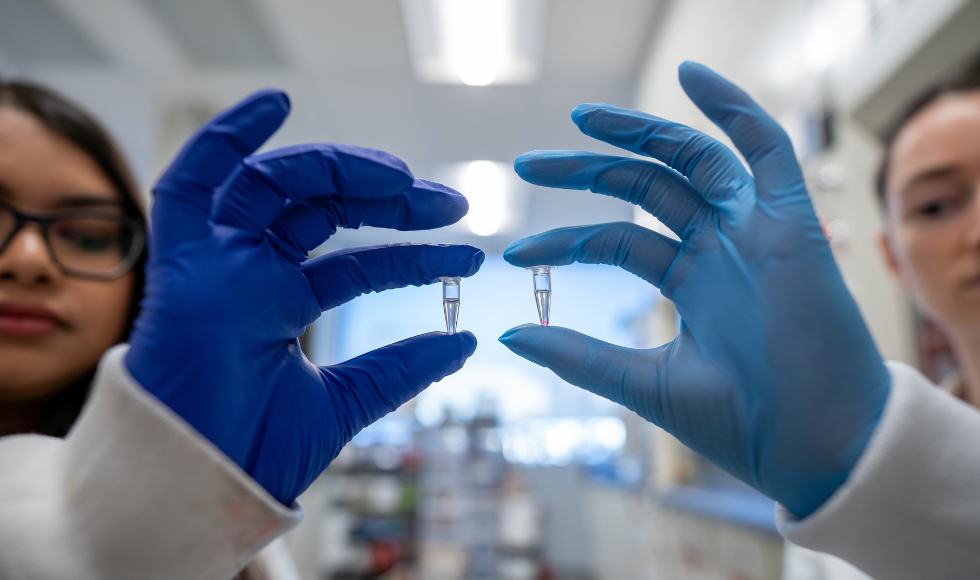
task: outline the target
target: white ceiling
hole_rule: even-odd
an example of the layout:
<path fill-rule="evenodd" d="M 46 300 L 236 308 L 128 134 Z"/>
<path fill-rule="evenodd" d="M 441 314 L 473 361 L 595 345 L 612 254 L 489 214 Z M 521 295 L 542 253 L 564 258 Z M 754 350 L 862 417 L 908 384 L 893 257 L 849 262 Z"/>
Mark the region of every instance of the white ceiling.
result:
<path fill-rule="evenodd" d="M 147 183 L 200 119 L 263 86 L 281 86 L 291 94 L 294 114 L 269 146 L 306 141 L 337 141 L 385 149 L 405 159 L 419 177 L 432 177 L 440 164 L 471 159 L 510 160 L 530 149 L 557 148 L 609 150 L 579 134 L 567 114 L 579 102 L 607 102 L 623 106 L 632 105 L 636 80 L 665 0 L 550 0 L 542 78 L 535 85 L 478 87 L 421 85 L 412 75 L 398 0 L 0 0 L 0 74 L 26 76 L 54 85 L 94 110 L 118 135 Z M 632 211 L 623 203 L 581 192 L 549 192 L 535 187 L 531 192 L 527 230 L 478 241 L 481 247 L 496 252 L 515 236 L 561 225 L 629 219 Z M 386 241 L 391 236 L 361 231 L 358 242 Z M 435 236 L 439 241 L 463 239 L 453 232 Z"/>

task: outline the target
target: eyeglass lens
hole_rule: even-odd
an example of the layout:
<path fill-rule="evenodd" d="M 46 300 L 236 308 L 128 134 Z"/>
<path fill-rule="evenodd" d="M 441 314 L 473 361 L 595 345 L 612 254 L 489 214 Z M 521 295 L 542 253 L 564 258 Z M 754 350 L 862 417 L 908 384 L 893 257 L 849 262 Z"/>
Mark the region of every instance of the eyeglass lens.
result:
<path fill-rule="evenodd" d="M 50 221 L 47 233 L 48 242 L 55 261 L 67 271 L 84 275 L 105 276 L 121 274 L 120 270 L 129 266 L 141 249 L 141 237 L 136 227 L 124 219 L 110 216 L 85 216 L 81 217 L 67 217 Z M 0 207 L 0 241 L 7 240 L 16 226 L 17 219 L 10 210 Z"/>

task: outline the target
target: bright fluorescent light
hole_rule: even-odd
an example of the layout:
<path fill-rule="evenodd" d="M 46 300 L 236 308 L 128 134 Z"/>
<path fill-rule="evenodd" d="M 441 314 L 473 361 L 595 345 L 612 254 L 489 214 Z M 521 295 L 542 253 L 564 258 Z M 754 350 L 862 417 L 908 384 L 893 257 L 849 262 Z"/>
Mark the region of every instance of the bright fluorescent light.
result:
<path fill-rule="evenodd" d="M 472 233 L 479 236 L 490 236 L 496 234 L 503 225 L 507 210 L 507 185 L 505 175 L 497 163 L 485 160 L 468 162 L 462 170 L 461 191 L 466 197 L 470 205 L 467 217 L 467 225 Z"/>
<path fill-rule="evenodd" d="M 545 0 L 400 0 L 414 68 L 417 78 L 427 83 L 481 86 L 492 84 L 526 84 L 534 82 L 538 76 L 547 5 Z"/>
<path fill-rule="evenodd" d="M 808 69 L 815 72 L 822 72 L 853 50 L 870 30 L 870 13 L 867 3 L 856 0 L 823 0 L 814 5 L 810 26 L 803 45 L 803 60 Z"/>
<path fill-rule="evenodd" d="M 529 188 L 526 183 L 517 178 L 510 163 L 506 163 L 487 160 L 473 160 L 475 161 L 458 162 L 437 166 L 433 175 L 435 180 L 462 193 L 468 199 L 469 209 L 467 217 L 454 227 L 460 233 L 468 232 L 480 236 L 488 236 L 510 233 L 523 227 L 526 219 Z"/>
<path fill-rule="evenodd" d="M 493 83 L 506 59 L 509 37 L 513 33 L 508 25 L 511 21 L 510 14 L 511 3 L 507 0 L 440 0 L 444 21 L 442 25 L 445 43 L 449 57 L 453 61 L 459 81 L 469 86 L 485 86 Z"/>

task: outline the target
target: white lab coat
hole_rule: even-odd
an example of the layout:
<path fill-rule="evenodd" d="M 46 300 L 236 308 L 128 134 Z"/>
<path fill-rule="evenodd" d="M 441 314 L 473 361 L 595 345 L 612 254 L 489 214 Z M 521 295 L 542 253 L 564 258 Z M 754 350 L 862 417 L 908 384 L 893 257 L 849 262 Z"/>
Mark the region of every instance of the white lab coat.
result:
<path fill-rule="evenodd" d="M 105 353 L 93 385 L 92 393 L 75 426 L 64 440 L 38 435 L 17 435 L 0 438 L 0 580 L 136 580 L 229 580 L 260 550 L 299 522 L 303 513 L 297 504 L 287 509 L 182 419 L 139 386 L 127 372 L 123 359 L 127 347 L 118 346 Z"/>
<path fill-rule="evenodd" d="M 0 580 L 71 578 L 77 580 L 149 579 L 228 580 L 267 544 L 297 524 L 303 515 L 298 505 L 286 509 L 177 415 L 146 392 L 129 375 L 123 363 L 126 346 L 111 349 L 102 360 L 89 401 L 71 432 L 64 440 L 34 435 L 0 437 Z M 909 366 L 889 363 L 894 383 L 881 422 L 849 479 L 820 509 L 802 521 L 777 507 L 777 524 L 785 537 L 796 544 L 846 558 L 879 580 L 980 578 L 980 444 L 980 413 L 941 391 Z"/>
<path fill-rule="evenodd" d="M 980 412 L 940 389 L 908 365 L 888 363 L 893 385 L 881 421 L 846 483 L 817 511 L 800 521 L 781 506 L 777 506 L 777 524 L 784 537 L 798 545 L 837 556 L 852 563 L 877 580 L 980 579 Z"/>

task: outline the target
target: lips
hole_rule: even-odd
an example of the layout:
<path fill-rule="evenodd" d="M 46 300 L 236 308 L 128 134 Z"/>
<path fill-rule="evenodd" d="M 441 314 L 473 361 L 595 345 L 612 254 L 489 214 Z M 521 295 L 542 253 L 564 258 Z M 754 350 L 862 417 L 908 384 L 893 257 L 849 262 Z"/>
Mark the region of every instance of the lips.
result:
<path fill-rule="evenodd" d="M 38 336 L 51 333 L 63 327 L 65 322 L 49 309 L 39 306 L 22 304 L 0 303 L 0 334 L 4 334 L 20 336 Z"/>

